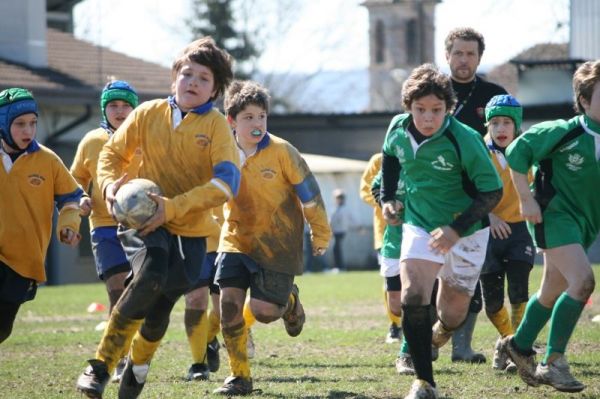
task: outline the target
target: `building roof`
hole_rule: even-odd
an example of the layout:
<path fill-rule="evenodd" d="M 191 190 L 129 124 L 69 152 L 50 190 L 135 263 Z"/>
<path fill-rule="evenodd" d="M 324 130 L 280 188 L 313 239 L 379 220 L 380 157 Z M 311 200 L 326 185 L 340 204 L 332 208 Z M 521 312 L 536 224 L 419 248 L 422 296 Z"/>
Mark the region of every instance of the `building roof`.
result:
<path fill-rule="evenodd" d="M 368 162 L 359 160 L 337 157 L 303 153 L 302 155 L 313 173 L 345 173 L 354 172 L 361 173 L 366 169 Z"/>
<path fill-rule="evenodd" d="M 34 68 L 0 58 L 0 90 L 9 87 L 21 86 L 32 90 L 37 98 L 46 96 L 51 97 L 53 101 L 74 102 L 80 103 L 88 101 L 95 104 L 100 91 L 110 75 L 127 81 L 134 86 L 143 100 L 158 97 L 164 97 L 170 93 L 171 81 L 170 69 L 135 58 L 77 39 L 71 34 L 48 28 L 47 35 L 48 68 Z"/>
<path fill-rule="evenodd" d="M 568 58 L 568 44 L 564 43 L 541 43 L 524 50 L 509 61 L 493 68 L 487 75 L 487 79 L 504 87 L 510 93 L 514 95 L 518 95 L 518 69 L 515 64 L 521 63 L 542 62 L 551 62 L 557 60 L 563 60 Z"/>

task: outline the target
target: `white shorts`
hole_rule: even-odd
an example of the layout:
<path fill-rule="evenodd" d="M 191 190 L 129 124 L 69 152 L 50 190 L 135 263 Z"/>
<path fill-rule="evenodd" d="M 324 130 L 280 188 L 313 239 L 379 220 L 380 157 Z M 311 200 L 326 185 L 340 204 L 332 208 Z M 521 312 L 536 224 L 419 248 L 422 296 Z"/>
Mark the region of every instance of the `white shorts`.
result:
<path fill-rule="evenodd" d="M 404 223 L 403 228 L 400 261 L 408 259 L 419 259 L 431 261 L 443 265 L 437 276 L 445 281 L 448 285 L 465 292 L 473 296 L 486 255 L 489 235 L 489 227 L 479 230 L 469 236 L 461 238 L 446 255 L 434 253 L 429 247 L 430 234 L 426 230 Z"/>
<path fill-rule="evenodd" d="M 392 277 L 400 275 L 400 260 L 398 259 L 384 257 L 379 254 L 380 275 L 384 277 Z"/>

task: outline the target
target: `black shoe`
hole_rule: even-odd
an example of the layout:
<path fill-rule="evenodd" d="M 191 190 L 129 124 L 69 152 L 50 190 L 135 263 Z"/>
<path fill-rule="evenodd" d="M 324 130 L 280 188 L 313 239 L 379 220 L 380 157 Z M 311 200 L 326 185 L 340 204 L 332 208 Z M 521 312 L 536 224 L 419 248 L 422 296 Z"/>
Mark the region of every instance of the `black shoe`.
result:
<path fill-rule="evenodd" d="M 217 372 L 220 367 L 220 360 L 219 353 L 220 345 L 216 337 L 207 345 L 207 362 L 210 372 Z"/>
<path fill-rule="evenodd" d="M 299 287 L 294 283 L 291 294 L 295 297 L 295 304 L 293 309 L 289 312 L 283 315 L 282 318 L 284 322 L 285 329 L 289 336 L 294 337 L 298 336 L 301 332 L 303 328 L 305 321 L 305 313 L 302 305 L 299 298 Z"/>
<path fill-rule="evenodd" d="M 126 366 L 123 373 L 119 387 L 118 396 L 119 399 L 134 399 L 139 396 L 145 384 L 147 375 L 149 370 L 149 364 L 139 365 L 133 365 L 131 358 L 128 356 Z"/>
<path fill-rule="evenodd" d="M 204 380 L 208 380 L 210 375 L 209 367 L 204 363 L 195 363 L 191 365 L 191 366 L 188 372 L 187 380 L 189 381 L 198 380 L 196 381 Z"/>
<path fill-rule="evenodd" d="M 386 337 L 386 343 L 390 344 L 400 342 L 402 333 L 402 328 L 394 323 L 393 322 L 390 326 L 389 331 Z"/>
<path fill-rule="evenodd" d="M 251 394 L 253 390 L 252 379 L 245 379 L 241 377 L 237 376 L 230 376 L 225 379 L 223 386 L 220 387 L 214 390 L 213 393 L 228 396 L 242 396 Z"/>
<path fill-rule="evenodd" d="M 83 373 L 79 377 L 76 384 L 76 389 L 84 394 L 89 398 L 96 399 L 101 399 L 106 386 L 110 380 L 110 375 L 108 372 L 107 365 L 102 360 L 95 359 L 88 360 L 89 365 Z"/>

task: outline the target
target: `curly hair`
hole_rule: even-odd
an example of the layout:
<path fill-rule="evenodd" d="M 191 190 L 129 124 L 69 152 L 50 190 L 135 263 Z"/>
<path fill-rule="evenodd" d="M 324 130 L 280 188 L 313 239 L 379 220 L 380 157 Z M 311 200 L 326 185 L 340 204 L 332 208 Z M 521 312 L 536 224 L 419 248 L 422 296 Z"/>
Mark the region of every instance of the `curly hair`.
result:
<path fill-rule="evenodd" d="M 582 105 L 580 99 L 583 98 L 589 103 L 591 100 L 596 83 L 600 82 L 600 60 L 588 61 L 581 65 L 575 72 L 573 78 L 574 107 L 576 112 L 583 114 L 585 114 L 585 110 Z"/>
<path fill-rule="evenodd" d="M 436 66 L 430 63 L 426 63 L 414 69 L 403 85 L 402 90 L 402 104 L 405 110 L 409 110 L 413 102 L 418 99 L 432 94 L 444 101 L 448 112 L 451 112 L 456 103 L 456 99 L 450 79 L 448 76 L 438 70 Z"/>
<path fill-rule="evenodd" d="M 482 34 L 473 29 L 469 27 L 462 27 L 453 29 L 449 32 L 445 39 L 445 48 L 447 53 L 451 52 L 455 40 L 458 39 L 465 41 L 475 41 L 478 43 L 478 47 L 479 57 L 483 55 L 485 48 L 485 44 L 484 39 Z"/>
<path fill-rule="evenodd" d="M 247 106 L 252 104 L 262 108 L 268 113 L 269 112 L 270 98 L 268 90 L 257 83 L 253 81 L 248 81 L 234 80 L 226 91 L 224 102 L 224 110 L 226 115 L 234 118 Z"/>
<path fill-rule="evenodd" d="M 190 61 L 207 67 L 212 71 L 214 78 L 214 85 L 215 95 L 210 100 L 215 100 L 224 94 L 227 87 L 233 79 L 233 69 L 232 71 L 233 57 L 223 49 L 219 48 L 212 37 L 206 36 L 192 42 L 184 48 L 180 55 L 174 61 L 172 67 L 172 80 L 175 81 L 177 75 L 186 61 Z"/>

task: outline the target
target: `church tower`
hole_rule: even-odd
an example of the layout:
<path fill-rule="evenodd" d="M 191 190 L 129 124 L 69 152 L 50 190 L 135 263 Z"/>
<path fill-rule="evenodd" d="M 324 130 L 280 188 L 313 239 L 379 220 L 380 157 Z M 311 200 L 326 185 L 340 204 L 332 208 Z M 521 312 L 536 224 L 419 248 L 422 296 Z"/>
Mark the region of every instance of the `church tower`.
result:
<path fill-rule="evenodd" d="M 370 87 L 369 92 L 370 98 L 369 107 L 370 111 L 399 111 L 401 107 L 401 85 L 408 76 L 413 68 L 425 62 L 434 62 L 434 22 L 435 6 L 441 0 L 366 0 L 361 4 L 366 7 L 369 13 L 369 46 L 370 58 L 369 71 Z"/>

